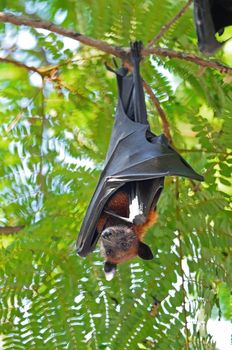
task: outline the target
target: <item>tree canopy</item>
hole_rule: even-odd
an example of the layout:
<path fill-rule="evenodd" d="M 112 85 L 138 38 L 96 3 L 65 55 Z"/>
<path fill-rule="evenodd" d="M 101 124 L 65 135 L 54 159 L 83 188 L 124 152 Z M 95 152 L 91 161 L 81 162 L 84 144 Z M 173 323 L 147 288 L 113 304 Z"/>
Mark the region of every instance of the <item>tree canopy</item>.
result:
<path fill-rule="evenodd" d="M 231 257 L 232 237 L 231 226 L 232 96 L 232 67 L 231 42 L 210 58 L 199 53 L 193 18 L 192 1 L 108 0 L 95 1 L 51 0 L 9 1 L 3 0 L 4 12 L 0 12 L 0 160 L 0 272 L 1 308 L 0 340 L 3 349 L 109 349 L 200 349 L 216 349 L 216 344 L 207 330 L 208 319 L 232 319 L 231 290 L 232 280 Z M 105 69 L 105 62 L 111 66 L 113 56 L 119 66 L 122 60 L 130 69 L 129 42 L 136 39 L 142 40 L 144 44 L 141 74 L 143 78 L 150 125 L 155 134 L 164 133 L 172 144 L 205 180 L 202 184 L 182 178 L 168 177 L 165 181 L 165 188 L 158 205 L 159 221 L 145 236 L 155 255 L 155 260 L 144 262 L 138 259 L 120 266 L 114 281 L 105 282 L 102 259 L 98 250 L 84 259 L 76 255 L 74 242 L 102 168 L 112 128 L 117 96 L 115 75 Z M 232 30 L 230 26 L 224 33 L 224 39 L 231 36 Z"/>

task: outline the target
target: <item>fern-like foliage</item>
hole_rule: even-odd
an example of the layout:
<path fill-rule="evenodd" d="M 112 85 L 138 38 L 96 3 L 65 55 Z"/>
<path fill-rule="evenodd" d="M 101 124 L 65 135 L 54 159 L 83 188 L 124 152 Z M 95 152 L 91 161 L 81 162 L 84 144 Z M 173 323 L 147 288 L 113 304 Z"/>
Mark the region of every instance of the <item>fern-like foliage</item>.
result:
<path fill-rule="evenodd" d="M 115 77 L 104 68 L 104 61 L 110 62 L 110 57 L 89 47 L 79 46 L 76 42 L 42 30 L 0 24 L 1 55 L 31 66 L 39 67 L 42 72 L 52 71 L 50 75 L 39 74 L 9 63 L 0 62 L 0 153 L 1 157 L 0 178 L 0 301 L 0 342 L 4 350 L 13 349 L 47 350 L 76 349 L 138 349 L 209 350 L 216 349 L 214 338 L 208 333 L 207 323 L 210 318 L 230 320 L 232 315 L 230 290 L 232 283 L 231 257 L 232 235 L 230 222 L 231 214 L 230 200 L 231 190 L 231 139 L 232 91 L 230 77 L 183 60 L 147 57 L 141 64 L 142 75 L 157 96 L 169 122 L 174 145 L 197 171 L 205 175 L 205 182 L 200 185 L 185 179 L 167 178 L 164 191 L 158 205 L 159 221 L 148 233 L 146 240 L 152 248 L 156 259 L 150 262 L 143 262 L 138 259 L 119 267 L 116 277 L 112 282 L 105 282 L 99 250 L 83 259 L 76 255 L 74 243 L 87 207 L 99 177 L 110 136 L 117 97 Z M 52 21 L 65 28 L 69 28 L 115 45 L 128 46 L 130 40 L 142 39 L 145 46 L 179 10 L 186 1 L 131 1 L 127 0 L 111 1 L 60 1 L 18 1 L 5 2 L 6 10 Z M 198 53 L 191 8 L 164 34 L 159 43 L 161 47 Z M 163 132 L 160 118 L 150 98 L 145 96 L 152 130 L 158 134 Z M 7 227 L 16 227 L 12 235 L 7 234 Z"/>

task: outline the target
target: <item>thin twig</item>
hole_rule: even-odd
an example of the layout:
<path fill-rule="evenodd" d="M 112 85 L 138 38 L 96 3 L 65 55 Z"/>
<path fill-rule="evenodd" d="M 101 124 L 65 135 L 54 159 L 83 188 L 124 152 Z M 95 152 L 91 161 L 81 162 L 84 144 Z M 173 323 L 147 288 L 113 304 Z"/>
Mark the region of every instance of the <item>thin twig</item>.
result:
<path fill-rule="evenodd" d="M 164 111 L 161 106 L 159 101 L 154 93 L 152 89 L 147 83 L 148 82 L 143 81 L 143 85 L 146 91 L 149 95 L 155 106 L 158 112 L 162 122 L 164 135 L 166 136 L 170 144 L 171 143 L 172 145 L 172 138 L 170 132 L 170 126 L 168 120 Z"/>
<path fill-rule="evenodd" d="M 130 60 L 130 49 L 111 45 L 103 41 L 91 38 L 71 30 L 62 28 L 56 25 L 51 22 L 45 21 L 41 19 L 33 19 L 23 16 L 14 16 L 16 15 L 0 12 L 0 22 L 11 23 L 17 25 L 24 25 L 29 26 L 35 28 L 40 28 L 45 29 L 58 34 L 71 38 L 91 47 L 95 48 L 106 53 L 111 54 L 124 60 Z M 218 70 L 222 73 L 228 74 L 232 75 L 232 68 L 229 67 L 214 61 L 205 60 L 195 55 L 188 53 L 183 52 L 179 52 L 167 49 L 159 48 L 144 48 L 141 53 L 143 57 L 149 56 L 150 54 L 154 54 L 163 57 L 175 58 L 193 62 L 201 66 L 205 67 L 209 67 Z M 34 66 L 35 70 L 33 71 L 38 71 Z"/>
<path fill-rule="evenodd" d="M 0 235 L 8 235 L 16 233 L 23 229 L 26 226 L 22 225 L 18 225 L 20 226 L 10 226 L 0 227 Z"/>
<path fill-rule="evenodd" d="M 232 68 L 231 68 L 220 63 L 219 62 L 207 60 L 193 54 L 179 51 L 180 52 L 164 48 L 158 48 L 150 48 L 148 49 L 144 48 L 142 52 L 142 56 L 146 56 L 150 54 L 154 54 L 158 56 L 171 58 L 175 58 L 188 61 L 193 62 L 203 67 L 216 69 L 222 73 L 232 75 Z"/>
<path fill-rule="evenodd" d="M 94 39 L 68 29 L 65 29 L 58 26 L 51 22 L 36 18 L 30 18 L 23 16 L 18 16 L 8 13 L 0 12 L 0 22 L 10 23 L 17 25 L 24 25 L 29 26 L 35 28 L 45 29 L 50 31 L 64 36 L 69 37 L 82 43 L 118 57 L 126 57 L 126 51 L 119 47 L 110 45 L 103 41 Z"/>
<path fill-rule="evenodd" d="M 32 66 L 28 66 L 25 64 L 18 61 L 16 61 L 12 59 L 8 58 L 4 58 L 0 57 L 0 62 L 4 62 L 8 63 L 13 64 L 21 68 L 23 68 L 29 71 L 32 71 L 40 74 L 39 70 L 36 67 Z"/>
<path fill-rule="evenodd" d="M 43 194 L 45 195 L 45 177 L 43 173 L 44 157 L 43 145 L 45 129 L 46 128 L 45 101 L 45 81 L 43 77 L 43 83 L 41 89 L 41 122 L 40 141 L 40 159 L 38 176 L 40 189 Z"/>
<path fill-rule="evenodd" d="M 46 77 L 49 80 L 53 82 L 57 82 L 59 86 L 59 87 L 63 87 L 67 90 L 76 95 L 84 99 L 88 99 L 83 95 L 82 95 L 62 81 L 59 77 L 54 75 L 54 73 L 59 67 L 59 65 L 53 65 L 46 67 L 36 68 L 32 66 L 27 66 L 27 65 L 9 58 L 1 58 L 0 56 L 0 61 L 16 65 L 18 67 L 26 69 L 26 70 L 35 72 L 41 75 L 42 78 Z M 11 131 L 12 126 L 10 123 L 10 125 L 7 130 L 7 131 Z M 15 126 L 15 119 L 12 123 L 14 123 L 13 126 Z M 74 62 L 76 61 L 71 61 L 67 63 Z M 65 64 L 63 62 L 60 66 Z"/>
<path fill-rule="evenodd" d="M 30 71 L 36 72 L 42 76 L 42 78 L 46 77 L 52 81 L 60 82 L 58 83 L 63 86 L 67 89 L 71 91 L 68 87 L 67 85 L 62 84 L 60 78 L 55 77 L 54 73 L 52 72 L 56 70 L 56 65 L 48 67 L 37 68 L 30 66 L 28 66 L 20 62 L 18 62 L 14 60 L 6 58 L 0 58 L 0 61 L 2 61 L 10 63 Z M 172 138 L 170 132 L 170 127 L 166 116 L 164 111 L 161 106 L 159 100 L 158 100 L 150 86 L 144 81 L 143 80 L 143 84 L 145 89 L 149 95 L 155 106 L 160 116 L 162 122 L 163 128 L 164 133 L 171 144 L 172 142 Z M 126 66 L 130 71 L 134 70 L 130 63 L 126 60 Z M 77 93 L 77 92 L 73 90 L 72 93 Z"/>
<path fill-rule="evenodd" d="M 7 22 L 18 25 L 26 25 L 35 28 L 42 28 L 74 39 L 92 47 L 121 58 L 125 61 L 129 61 L 129 48 L 125 49 L 109 45 L 108 43 L 88 37 L 76 32 L 56 26 L 55 24 L 39 19 L 32 19 L 22 16 L 17 16 L 0 12 L 0 22 Z M 183 52 L 179 52 L 167 49 L 159 48 L 143 48 L 142 53 L 143 57 L 153 54 L 164 57 L 175 58 L 193 62 L 204 67 L 208 67 L 219 70 L 222 73 L 226 73 L 232 75 L 232 68 L 226 66 L 214 61 L 209 61 L 192 54 Z M 166 116 L 157 98 L 148 84 L 144 81 L 144 86 L 156 107 L 162 121 L 164 133 L 170 142 L 172 142 L 170 131 L 170 127 Z M 13 61 L 10 59 L 4 59 L 4 60 L 33 71 L 43 75 L 43 71 L 34 67 L 29 67 L 24 64 Z"/>
<path fill-rule="evenodd" d="M 177 232 L 178 232 L 177 236 L 179 244 L 179 263 L 181 282 L 181 287 L 183 298 L 182 304 L 183 306 L 184 323 L 185 333 L 185 350 L 189 350 L 189 334 L 188 323 L 186 306 L 186 302 L 187 296 L 184 283 L 185 283 L 185 277 L 184 279 L 185 274 L 182 263 L 183 263 L 184 255 L 183 248 L 182 243 L 183 245 L 183 240 L 179 229 L 177 226 Z M 177 176 L 176 179 L 175 195 L 176 203 L 176 217 L 177 225 L 180 220 L 179 196 L 179 179 Z"/>
<path fill-rule="evenodd" d="M 103 54 L 94 55 L 90 55 L 87 57 L 71 58 L 61 62 L 57 64 L 51 65 L 50 66 L 49 62 L 47 66 L 42 66 L 39 68 L 38 69 L 39 73 L 43 75 L 48 75 L 53 71 L 68 65 L 69 64 L 74 64 L 77 62 L 81 62 L 90 61 L 97 58 L 104 58 L 105 56 L 104 52 Z"/>
<path fill-rule="evenodd" d="M 12 122 L 7 126 L 6 131 L 8 133 L 17 125 L 21 118 L 23 114 L 21 111 L 20 113 L 18 113 Z"/>
<path fill-rule="evenodd" d="M 188 1 L 180 10 L 171 20 L 164 25 L 162 27 L 160 31 L 148 44 L 146 48 L 150 48 L 156 44 L 170 28 L 180 17 L 182 17 L 189 7 L 191 5 L 192 1 L 193 0 L 188 0 Z"/>
<path fill-rule="evenodd" d="M 56 84 L 59 89 L 63 88 L 70 92 L 70 93 L 79 97 L 82 99 L 84 99 L 89 102 L 92 102 L 89 98 L 80 93 L 75 89 L 62 80 L 59 76 L 56 76 L 55 74 L 53 75 L 48 76 L 48 80 L 49 80 L 55 84 Z"/>

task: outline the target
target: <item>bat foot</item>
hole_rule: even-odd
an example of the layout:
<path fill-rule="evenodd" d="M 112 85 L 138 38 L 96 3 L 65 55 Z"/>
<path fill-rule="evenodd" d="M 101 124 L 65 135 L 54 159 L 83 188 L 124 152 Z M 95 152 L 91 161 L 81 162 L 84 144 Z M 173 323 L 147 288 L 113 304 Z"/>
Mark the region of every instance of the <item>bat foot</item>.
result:
<path fill-rule="evenodd" d="M 141 51 L 143 47 L 143 45 L 142 41 L 134 41 L 136 42 L 131 42 L 131 52 L 133 57 L 136 58 L 141 59 Z"/>

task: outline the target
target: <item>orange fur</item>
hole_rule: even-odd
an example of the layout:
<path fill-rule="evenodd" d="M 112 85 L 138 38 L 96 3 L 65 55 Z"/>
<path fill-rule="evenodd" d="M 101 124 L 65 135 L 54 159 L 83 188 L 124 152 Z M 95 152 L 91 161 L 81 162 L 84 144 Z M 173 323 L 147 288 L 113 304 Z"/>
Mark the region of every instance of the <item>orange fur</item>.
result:
<path fill-rule="evenodd" d="M 111 211 L 117 214 L 118 215 L 127 217 L 128 215 L 128 208 L 129 204 L 128 195 L 124 192 L 118 192 L 110 199 L 106 205 L 106 209 Z M 108 223 L 111 224 L 114 220 L 113 218 L 108 215 L 104 213 L 103 213 L 100 218 L 97 224 L 97 230 L 98 232 L 102 232 L 108 218 Z"/>
<path fill-rule="evenodd" d="M 107 261 L 116 264 L 121 263 L 134 257 L 138 254 L 139 241 L 142 241 L 147 231 L 152 225 L 156 223 L 158 215 L 155 210 L 151 209 L 148 215 L 144 224 L 138 225 L 133 225 L 132 228 L 137 238 L 134 245 L 128 249 L 127 253 L 123 252 L 118 252 L 117 258 L 107 257 Z M 106 205 L 106 209 L 115 213 L 121 216 L 128 217 L 129 213 L 129 201 L 128 196 L 126 192 L 118 192 L 110 199 Z M 105 228 L 105 227 L 116 226 L 118 225 L 118 220 L 109 215 L 103 213 L 100 218 L 97 225 L 97 229 L 100 234 Z"/>
<path fill-rule="evenodd" d="M 128 208 L 129 204 L 128 195 L 124 192 L 118 192 L 110 199 L 108 204 L 107 205 L 107 209 L 112 211 L 122 216 L 128 216 Z"/>
<path fill-rule="evenodd" d="M 129 204 L 128 195 L 124 192 L 118 192 L 110 199 L 108 204 L 106 206 L 107 209 L 121 216 L 128 217 L 128 210 Z M 156 211 L 152 209 L 151 209 L 144 224 L 138 225 L 133 225 L 133 228 L 136 235 L 139 240 L 142 240 L 146 232 L 151 226 L 157 222 L 157 220 L 158 216 Z M 107 218 L 107 214 L 103 214 L 104 218 L 102 216 L 99 221 L 102 220 L 101 223 L 104 227 L 103 221 L 105 223 Z"/>
<path fill-rule="evenodd" d="M 150 211 L 144 224 L 138 225 L 136 226 L 135 224 L 133 227 L 136 234 L 139 240 L 142 240 L 146 232 L 151 226 L 157 222 L 158 215 L 156 211 L 154 210 L 150 210 Z"/>
<path fill-rule="evenodd" d="M 125 256 L 124 252 L 119 252 L 122 254 L 118 254 L 117 258 L 109 257 L 107 257 L 107 261 L 112 263 L 113 264 L 117 264 L 122 263 L 126 261 L 130 260 L 137 255 L 138 251 L 138 244 L 132 246 L 127 252 Z"/>

